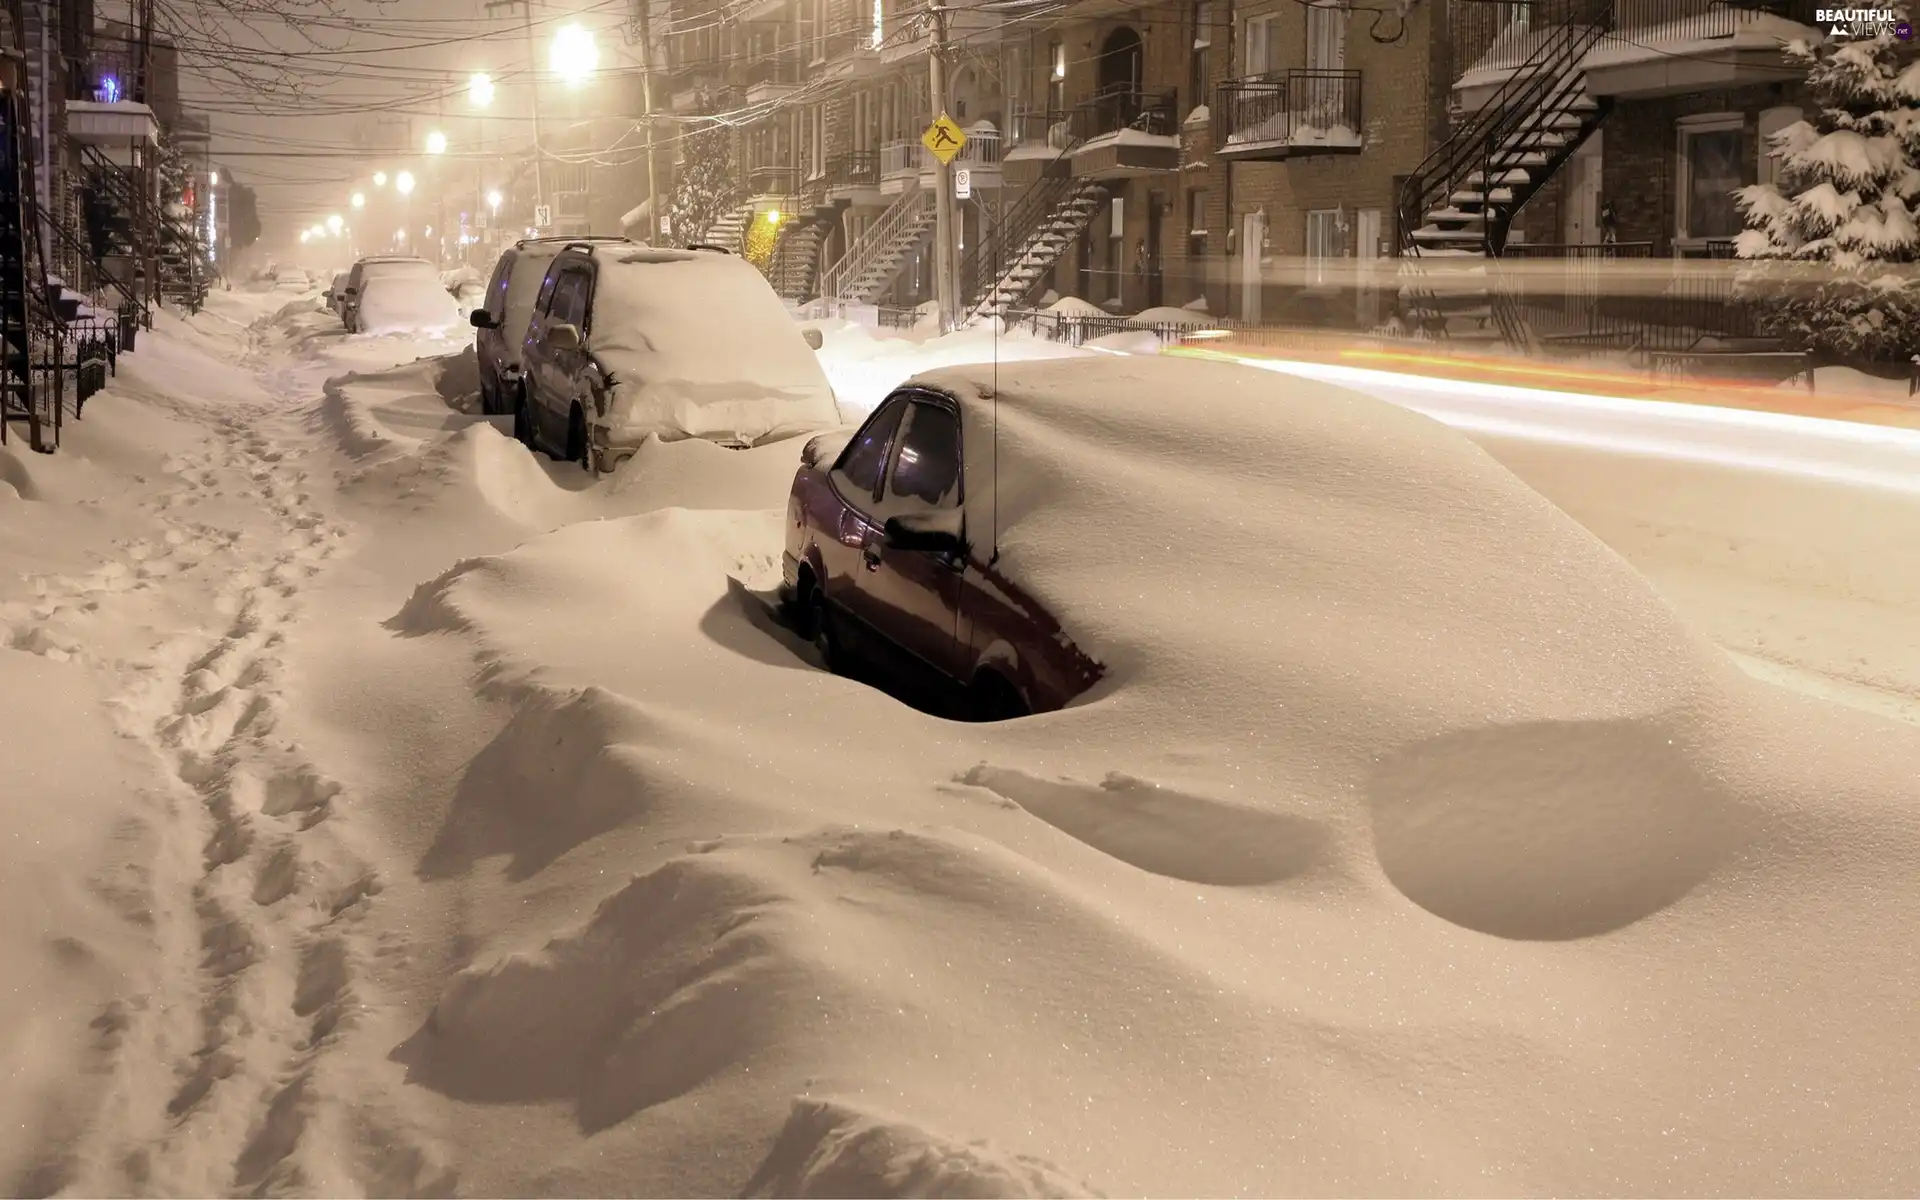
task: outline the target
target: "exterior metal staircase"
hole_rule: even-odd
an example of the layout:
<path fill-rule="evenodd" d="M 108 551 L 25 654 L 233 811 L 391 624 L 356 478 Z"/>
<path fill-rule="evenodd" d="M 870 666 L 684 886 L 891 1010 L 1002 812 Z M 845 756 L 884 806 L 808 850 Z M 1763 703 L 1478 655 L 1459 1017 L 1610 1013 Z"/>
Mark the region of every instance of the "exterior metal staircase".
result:
<path fill-rule="evenodd" d="M 822 274 L 819 293 L 824 298 L 862 304 L 871 303 L 892 285 L 914 250 L 930 238 L 935 218 L 934 196 L 930 189 L 916 189 L 901 196 L 848 247 L 846 253 Z"/>
<path fill-rule="evenodd" d="M 1051 177 L 1033 186 L 993 232 L 964 259 L 960 273 L 969 320 L 975 320 L 1020 306 L 1028 300 L 1067 249 L 1084 232 L 1107 197 L 1103 184 L 1069 177 Z"/>
<path fill-rule="evenodd" d="M 31 162 L 28 97 L 15 89 L 0 90 L 0 190 L 0 373 L 0 445 L 6 444 L 11 426 L 25 425 L 32 450 L 51 454 L 59 444 L 63 405 L 59 322 L 51 304 L 33 201 L 34 173 Z"/>
<path fill-rule="evenodd" d="M 777 292 L 787 300 L 803 302 L 812 298 L 829 217 L 819 213 L 794 217 L 783 225 L 769 266 L 768 275 Z M 827 213 L 837 213 L 837 209 L 829 208 Z"/>
<path fill-rule="evenodd" d="M 1514 219 L 1607 116 L 1610 105 L 1587 94 L 1582 63 L 1611 27 L 1613 0 L 1574 0 L 1563 19 L 1544 30 L 1529 54 L 1487 100 L 1434 149 L 1406 181 L 1398 206 L 1403 308 L 1427 331 L 1445 334 L 1465 319 L 1486 328 L 1494 320 L 1485 261 L 1503 254 Z"/>
<path fill-rule="evenodd" d="M 743 203 L 726 209 L 707 229 L 702 240 L 705 244 L 719 246 L 734 252 L 743 254 L 745 250 L 745 233 L 753 218 L 754 209 L 751 204 Z"/>
<path fill-rule="evenodd" d="M 138 229 L 144 219 L 158 235 L 159 275 L 156 296 L 195 310 L 204 302 L 212 276 L 203 246 L 189 218 L 184 219 L 172 213 L 157 197 L 143 197 L 140 186 L 127 170 L 95 146 L 81 146 L 83 163 L 97 212 L 93 221 L 97 249 L 109 254 L 137 254 Z"/>

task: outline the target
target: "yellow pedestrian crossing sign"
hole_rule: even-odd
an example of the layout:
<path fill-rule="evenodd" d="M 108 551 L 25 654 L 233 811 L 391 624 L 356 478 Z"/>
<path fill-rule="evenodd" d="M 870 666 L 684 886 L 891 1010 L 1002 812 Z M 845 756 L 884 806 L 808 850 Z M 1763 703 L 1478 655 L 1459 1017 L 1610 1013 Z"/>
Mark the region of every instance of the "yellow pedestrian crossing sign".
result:
<path fill-rule="evenodd" d="M 967 140 L 964 132 L 943 112 L 924 132 L 922 140 L 927 149 L 943 164 L 950 163 L 962 150 Z"/>

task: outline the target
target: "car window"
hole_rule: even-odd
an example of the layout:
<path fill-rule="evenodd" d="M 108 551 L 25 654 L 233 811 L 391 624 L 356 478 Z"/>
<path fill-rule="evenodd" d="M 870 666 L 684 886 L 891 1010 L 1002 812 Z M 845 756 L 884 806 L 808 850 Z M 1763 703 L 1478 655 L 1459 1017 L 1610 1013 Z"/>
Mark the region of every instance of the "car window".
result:
<path fill-rule="evenodd" d="M 565 322 L 579 327 L 583 326 L 589 280 L 587 273 L 576 268 L 563 271 L 555 285 L 548 309 L 548 314 L 550 322 Z"/>
<path fill-rule="evenodd" d="M 891 402 L 858 434 L 841 459 L 840 465 L 834 473 L 842 487 L 851 496 L 863 496 L 871 499 L 878 490 L 894 435 L 909 404 L 903 397 Z"/>
<path fill-rule="evenodd" d="M 550 268 L 543 279 L 540 289 L 535 301 L 535 311 L 541 313 L 548 313 L 550 309 L 550 303 L 555 290 L 559 274 Z"/>
<path fill-rule="evenodd" d="M 503 321 L 505 314 L 507 293 L 514 257 L 510 254 L 502 254 L 489 285 L 485 307 L 496 323 Z"/>
<path fill-rule="evenodd" d="M 933 507 L 948 508 L 959 504 L 961 456 L 959 423 L 954 413 L 943 406 L 917 401 L 912 408 L 901 436 L 888 488 L 888 499 Z"/>

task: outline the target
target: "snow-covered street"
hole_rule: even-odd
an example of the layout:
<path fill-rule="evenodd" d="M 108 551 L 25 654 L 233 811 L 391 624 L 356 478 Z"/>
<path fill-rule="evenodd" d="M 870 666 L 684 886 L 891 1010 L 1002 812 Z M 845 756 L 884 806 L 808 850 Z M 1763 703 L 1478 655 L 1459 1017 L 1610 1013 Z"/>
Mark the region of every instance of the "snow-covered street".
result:
<path fill-rule="evenodd" d="M 1530 613 L 1519 656 L 1474 668 L 1389 597 L 1353 617 L 1356 641 L 1401 619 L 1440 679 L 1523 716 L 1420 743 L 1420 761 L 1375 762 L 1355 729 L 1437 728 L 1454 696 L 1361 691 L 1389 643 L 1274 651 L 1273 688 L 1319 679 L 1313 705 L 1225 722 L 1190 663 L 1152 660 L 1081 706 L 999 726 L 941 721 L 825 671 L 754 599 L 775 585 L 797 446 L 653 442 L 606 479 L 530 453 L 477 407 L 470 343 L 350 336 L 310 299 L 218 291 L 200 316 L 161 319 L 54 457 L 0 452 L 0 1011 L 0 1190 L 28 1194 L 1911 1194 L 1919 1054 L 1903 1030 L 1914 986 L 1916 783 L 1890 773 L 1920 758 L 1920 436 L 1722 412 L 1441 388 L 1356 371 L 1335 381 L 1454 423 L 1640 573 L 1704 643 L 1654 633 L 1610 581 L 1585 595 L 1579 572 L 1613 565 L 1599 547 L 1512 563 L 1513 605 L 1568 579 L 1564 611 Z M 831 324 L 821 356 L 852 416 L 915 371 L 993 353 L 978 331 L 926 348 Z M 1327 560 L 1370 571 L 1402 551 L 1325 529 Z M 1588 778 L 1572 809 L 1540 798 L 1571 762 Z M 1693 787 L 1733 799 L 1711 813 L 1670 803 Z M 1615 688 L 1612 707 L 1575 696 L 1574 676 Z M 1008 340 L 1006 359 L 1061 353 L 1043 342 Z"/>

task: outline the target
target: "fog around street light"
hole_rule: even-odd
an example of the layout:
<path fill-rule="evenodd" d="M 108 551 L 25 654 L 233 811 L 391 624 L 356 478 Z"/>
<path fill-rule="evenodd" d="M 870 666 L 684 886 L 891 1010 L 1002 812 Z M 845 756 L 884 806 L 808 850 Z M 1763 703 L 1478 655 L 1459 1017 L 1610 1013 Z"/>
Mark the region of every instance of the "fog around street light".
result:
<path fill-rule="evenodd" d="M 373 182 L 376 187 L 383 187 L 387 184 L 388 176 L 384 171 L 378 171 L 373 176 Z"/>
<path fill-rule="evenodd" d="M 445 153 L 448 147 L 447 137 L 443 132 L 435 130 L 429 133 L 426 139 L 426 153 L 436 155 Z"/>
<path fill-rule="evenodd" d="M 470 103 L 479 108 L 486 108 L 491 105 L 495 94 L 495 86 L 489 75 L 483 72 L 477 72 L 469 77 L 468 92 Z"/>
<path fill-rule="evenodd" d="M 401 171 L 395 180 L 396 189 L 404 196 L 411 194 L 415 186 L 414 176 L 410 172 Z"/>
<path fill-rule="evenodd" d="M 568 24 L 556 33 L 551 47 L 549 64 L 551 71 L 571 87 L 581 86 L 598 67 L 599 51 L 592 32 L 577 24 Z"/>
<path fill-rule="evenodd" d="M 366 201 L 365 193 L 356 191 L 350 196 L 350 206 L 355 209 L 360 209 L 365 207 Z"/>
<path fill-rule="evenodd" d="M 490 208 L 497 211 L 503 201 L 502 194 L 497 190 L 492 190 L 487 193 L 486 200 Z"/>

